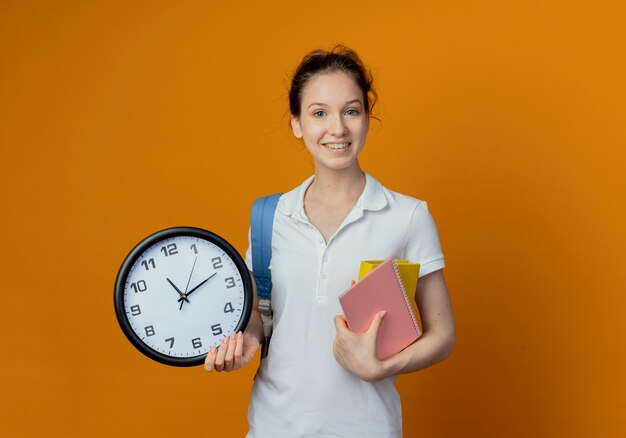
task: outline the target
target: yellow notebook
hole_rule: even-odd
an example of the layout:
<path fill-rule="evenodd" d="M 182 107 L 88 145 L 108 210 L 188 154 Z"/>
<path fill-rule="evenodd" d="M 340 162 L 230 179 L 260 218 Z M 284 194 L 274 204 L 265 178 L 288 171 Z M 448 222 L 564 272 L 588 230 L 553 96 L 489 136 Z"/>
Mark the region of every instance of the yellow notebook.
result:
<path fill-rule="evenodd" d="M 408 263 L 408 260 L 396 260 L 396 264 L 398 268 L 403 283 L 408 296 L 414 306 L 415 293 L 417 285 L 420 265 L 416 263 Z M 360 270 L 358 278 L 360 280 L 368 273 L 386 260 L 368 260 L 366 261 L 362 261 L 360 265 Z"/>

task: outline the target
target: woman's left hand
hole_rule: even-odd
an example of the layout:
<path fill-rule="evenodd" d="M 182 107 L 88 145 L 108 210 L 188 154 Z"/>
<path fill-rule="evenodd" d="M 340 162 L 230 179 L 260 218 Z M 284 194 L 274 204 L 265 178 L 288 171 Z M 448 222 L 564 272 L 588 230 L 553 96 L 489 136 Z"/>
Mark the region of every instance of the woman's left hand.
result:
<path fill-rule="evenodd" d="M 350 331 L 347 326 L 347 321 L 343 315 L 339 315 L 334 318 L 337 334 L 333 344 L 334 357 L 343 368 L 365 381 L 373 382 L 381 379 L 387 377 L 384 368 L 383 363 L 377 357 L 376 344 L 379 327 L 386 312 L 382 311 L 375 316 L 368 330 L 362 334 L 356 334 Z"/>

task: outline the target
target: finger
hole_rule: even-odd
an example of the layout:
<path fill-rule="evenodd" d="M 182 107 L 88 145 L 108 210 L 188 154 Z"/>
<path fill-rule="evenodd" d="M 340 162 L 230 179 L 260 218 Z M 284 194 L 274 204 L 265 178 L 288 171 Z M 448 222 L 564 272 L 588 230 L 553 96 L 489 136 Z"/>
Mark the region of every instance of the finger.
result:
<path fill-rule="evenodd" d="M 382 323 L 383 319 L 387 313 L 386 311 L 381 311 L 374 317 L 370 326 L 367 332 L 368 334 L 373 336 L 376 337 L 378 333 L 380 326 Z"/>
<path fill-rule="evenodd" d="M 234 359 L 233 368 L 237 369 L 241 368 L 244 364 L 243 357 L 242 358 L 243 352 L 243 332 L 238 332 L 236 336 L 236 343 L 234 355 Z"/>
<path fill-rule="evenodd" d="M 228 344 L 224 361 L 224 370 L 231 371 L 233 367 L 234 357 L 236 346 L 236 333 L 232 332 L 229 337 Z"/>
<path fill-rule="evenodd" d="M 253 358 L 259 348 L 261 344 L 256 340 L 246 339 L 246 335 L 242 333 L 243 355 L 243 360 L 244 364 L 250 362 Z"/>
<path fill-rule="evenodd" d="M 209 351 L 205 359 L 204 366 L 205 370 L 211 372 L 209 371 L 213 371 L 215 368 L 215 362 L 217 351 L 216 347 L 212 347 Z"/>
<path fill-rule="evenodd" d="M 337 332 L 338 333 L 342 332 L 349 331 L 348 328 L 347 322 L 344 315 L 338 315 L 334 317 L 334 321 Z"/>
<path fill-rule="evenodd" d="M 215 363 L 215 370 L 218 371 L 222 371 L 224 368 L 224 359 L 226 355 L 228 346 L 228 343 L 229 337 L 224 337 L 218 349 L 216 358 Z"/>

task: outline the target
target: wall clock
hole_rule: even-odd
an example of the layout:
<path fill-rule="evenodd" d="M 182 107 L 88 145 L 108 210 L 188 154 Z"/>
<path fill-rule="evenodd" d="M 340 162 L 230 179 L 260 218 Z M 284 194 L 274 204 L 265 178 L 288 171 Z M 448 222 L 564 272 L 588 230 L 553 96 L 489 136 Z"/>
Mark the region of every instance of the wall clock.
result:
<path fill-rule="evenodd" d="M 117 275 L 114 293 L 115 310 L 120 327 L 130 342 L 144 355 L 161 363 L 174 366 L 192 366 L 202 364 L 211 347 L 219 347 L 222 339 L 232 332 L 244 330 L 249 319 L 253 300 L 252 285 L 250 275 L 242 257 L 225 239 L 209 231 L 191 227 L 176 227 L 159 231 L 145 238 L 135 246 L 125 259 Z"/>

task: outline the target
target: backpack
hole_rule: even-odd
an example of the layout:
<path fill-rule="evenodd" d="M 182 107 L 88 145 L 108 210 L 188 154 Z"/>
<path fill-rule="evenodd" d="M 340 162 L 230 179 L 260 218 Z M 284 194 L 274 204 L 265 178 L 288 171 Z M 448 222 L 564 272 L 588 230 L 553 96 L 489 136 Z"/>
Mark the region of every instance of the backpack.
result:
<path fill-rule="evenodd" d="M 258 303 L 259 310 L 263 324 L 264 335 L 264 339 L 262 343 L 261 358 L 263 358 L 267 355 L 273 327 L 273 313 L 271 307 L 271 295 L 272 287 L 271 274 L 269 268 L 272 255 L 272 243 L 273 223 L 276 207 L 281 193 L 276 194 L 256 199 L 252 206 L 251 221 L 251 248 L 253 269 L 253 273 L 257 289 Z"/>

